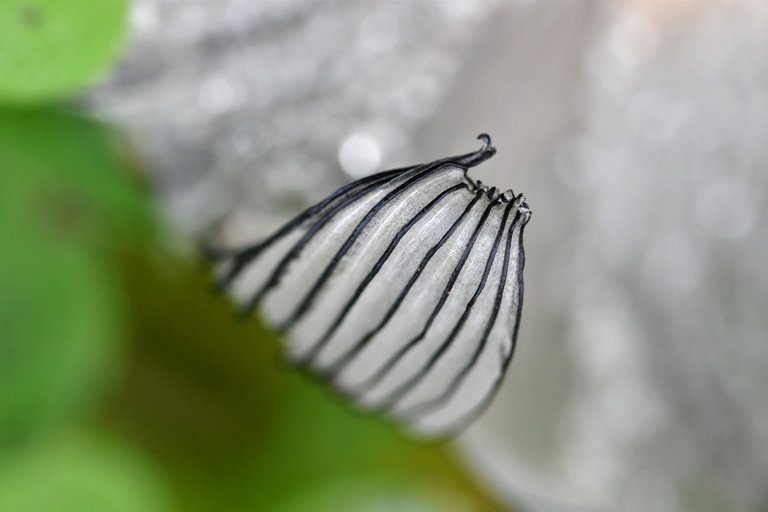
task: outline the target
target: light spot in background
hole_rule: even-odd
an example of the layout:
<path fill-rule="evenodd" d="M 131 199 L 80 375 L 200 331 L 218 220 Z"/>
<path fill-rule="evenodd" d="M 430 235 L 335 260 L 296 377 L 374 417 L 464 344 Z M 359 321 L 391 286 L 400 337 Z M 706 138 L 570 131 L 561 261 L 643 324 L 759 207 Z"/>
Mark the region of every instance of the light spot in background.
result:
<path fill-rule="evenodd" d="M 144 2 L 142 3 L 133 3 L 131 9 L 131 27 L 137 32 L 150 32 L 158 27 L 159 20 L 157 12 L 154 4 Z"/>
<path fill-rule="evenodd" d="M 444 14 L 453 21 L 463 21 L 476 14 L 479 9 L 475 2 L 470 2 L 452 1 L 450 2 L 437 2 L 434 7 L 441 9 Z"/>
<path fill-rule="evenodd" d="M 702 252 L 694 244 L 687 234 L 679 231 L 670 230 L 657 235 L 649 246 L 645 258 L 644 267 L 648 289 L 656 300 L 661 301 L 669 300 L 674 302 L 676 298 L 673 294 L 684 294 L 693 291 L 702 279 L 704 263 L 702 259 Z"/>
<path fill-rule="evenodd" d="M 680 127 L 685 121 L 688 115 L 688 107 L 684 104 L 677 102 L 660 88 L 648 88 L 640 91 L 632 96 L 627 107 L 627 124 L 636 134 L 644 136 L 647 140 L 662 141 L 672 139 L 677 133 Z"/>
<path fill-rule="evenodd" d="M 381 150 L 378 141 L 369 135 L 364 133 L 353 133 L 346 138 L 342 143 L 338 152 L 338 158 L 341 165 L 345 172 L 352 177 L 359 177 L 367 175 L 376 170 L 381 162 Z"/>
<path fill-rule="evenodd" d="M 254 151 L 254 135 L 248 130 L 242 127 L 240 127 L 234 131 L 228 149 L 239 155 L 248 156 L 252 156 Z"/>
<path fill-rule="evenodd" d="M 740 239 L 748 235 L 754 227 L 757 221 L 758 201 L 754 190 L 750 189 L 746 181 L 738 177 L 726 176 L 712 180 L 701 189 L 697 196 L 694 208 L 694 216 L 699 225 L 710 233 L 724 239 Z"/>
<path fill-rule="evenodd" d="M 383 55 L 389 52 L 394 51 L 398 43 L 398 32 L 397 19 L 391 12 L 383 11 L 376 11 L 367 15 L 360 25 L 359 36 L 360 38 L 359 47 L 366 55 L 371 56 Z"/>
<path fill-rule="evenodd" d="M 198 99 L 203 110 L 211 114 L 221 114 L 230 110 L 238 103 L 242 100 L 242 89 L 234 81 L 216 76 L 205 81 L 199 89 Z"/>
<path fill-rule="evenodd" d="M 437 106 L 437 101 L 439 94 L 439 85 L 433 77 L 428 74 L 421 74 L 404 81 L 394 92 L 396 103 L 402 115 L 414 119 L 424 119 L 429 117 L 434 111 Z"/>
<path fill-rule="evenodd" d="M 612 27 L 607 31 L 606 38 L 603 43 L 608 54 L 616 64 L 627 69 L 634 69 L 648 59 L 658 48 L 660 44 L 660 37 L 657 26 L 646 17 L 641 15 L 628 14 L 623 17 Z"/>

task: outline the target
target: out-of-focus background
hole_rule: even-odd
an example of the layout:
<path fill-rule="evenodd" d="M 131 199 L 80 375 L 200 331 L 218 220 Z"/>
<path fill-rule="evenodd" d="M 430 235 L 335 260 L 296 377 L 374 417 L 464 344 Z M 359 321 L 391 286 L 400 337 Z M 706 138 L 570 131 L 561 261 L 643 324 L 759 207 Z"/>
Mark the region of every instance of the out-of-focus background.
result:
<path fill-rule="evenodd" d="M 768 71 L 768 4 L 760 0 L 718 1 L 310 1 L 4 0 L 0 5 L 0 510 L 7 511 L 483 511 L 768 512 Z M 238 321 L 227 301 L 213 293 L 195 244 L 213 230 L 256 238 L 343 183 L 371 172 L 473 150 L 479 132 L 491 133 L 499 154 L 473 174 L 487 183 L 524 192 L 535 214 L 526 234 L 526 298 L 517 354 L 501 392 L 481 420 L 452 442 L 425 444 L 410 440 L 382 418 L 358 415 L 323 388 L 292 371 L 279 360 L 279 340 L 256 319 Z"/>

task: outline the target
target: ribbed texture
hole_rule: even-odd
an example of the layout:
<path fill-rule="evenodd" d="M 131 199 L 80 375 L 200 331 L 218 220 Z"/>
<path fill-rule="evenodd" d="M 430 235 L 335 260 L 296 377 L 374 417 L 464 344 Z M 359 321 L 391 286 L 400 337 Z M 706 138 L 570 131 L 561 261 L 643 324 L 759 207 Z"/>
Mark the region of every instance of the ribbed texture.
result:
<path fill-rule="evenodd" d="M 219 251 L 218 281 L 247 312 L 259 307 L 266 319 L 284 333 L 289 359 L 322 376 L 364 409 L 385 411 L 408 424 L 413 432 L 427 436 L 452 434 L 477 416 L 497 391 L 513 353 L 522 304 L 524 255 L 521 234 L 531 215 L 524 198 L 509 191 L 501 194 L 467 178 L 467 169 L 484 161 L 495 153 L 487 136 L 479 137 L 486 143 L 480 151 L 418 166 L 380 173 L 357 181 L 341 189 L 295 218 L 263 243 L 233 251 Z"/>

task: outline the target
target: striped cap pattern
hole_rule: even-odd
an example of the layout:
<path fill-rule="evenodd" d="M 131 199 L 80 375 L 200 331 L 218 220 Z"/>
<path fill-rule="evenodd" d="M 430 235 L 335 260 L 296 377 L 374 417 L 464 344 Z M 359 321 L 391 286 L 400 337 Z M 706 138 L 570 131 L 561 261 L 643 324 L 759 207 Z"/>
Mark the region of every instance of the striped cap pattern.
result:
<path fill-rule="evenodd" d="M 495 154 L 489 135 L 482 134 L 483 147 L 477 151 L 425 164 L 382 172 L 353 182 L 297 216 L 264 241 L 236 249 L 213 250 L 218 283 L 246 313 L 258 309 L 284 336 L 288 359 L 324 379 L 365 410 L 382 411 L 406 424 L 412 433 L 428 437 L 453 434 L 477 417 L 497 391 L 514 351 L 522 307 L 524 254 L 522 243 L 523 230 L 531 214 L 523 196 L 509 190 L 502 193 L 468 177 L 467 171 Z"/>

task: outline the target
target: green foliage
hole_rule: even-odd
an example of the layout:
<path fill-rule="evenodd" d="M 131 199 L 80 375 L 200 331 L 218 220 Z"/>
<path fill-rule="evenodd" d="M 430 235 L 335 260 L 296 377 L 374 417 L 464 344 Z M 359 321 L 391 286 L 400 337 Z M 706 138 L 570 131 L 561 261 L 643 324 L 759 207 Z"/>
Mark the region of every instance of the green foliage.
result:
<path fill-rule="evenodd" d="M 146 200 L 127 186 L 107 132 L 94 123 L 54 111 L 24 112 L 0 110 L 0 180 L 0 244 L 4 248 L 0 254 L 0 290 L 0 323 L 3 337 L 0 346 L 0 445 L 18 441 L 44 430 L 51 424 L 84 413 L 109 389 L 108 381 L 114 377 L 120 351 L 121 323 L 120 298 L 109 263 L 103 254 L 120 230 L 142 233 L 137 225 L 149 226 L 149 211 Z"/>
<path fill-rule="evenodd" d="M 64 97 L 72 93 L 112 63 L 121 45 L 125 30 L 128 1 L 124 0 L 4 0 L 0 5 L 0 100 L 7 102 L 24 103 L 38 103 Z"/>
<path fill-rule="evenodd" d="M 123 386 L 106 407 L 104 425 L 128 437 L 141 440 L 168 468 L 176 494 L 184 511 L 259 510 L 314 511 L 363 510 L 420 510 L 475 511 L 496 509 L 466 480 L 442 445 L 415 443 L 401 434 L 396 427 L 380 417 L 356 413 L 346 402 L 314 380 L 285 365 L 279 354 L 279 340 L 257 320 L 238 321 L 228 300 L 211 291 L 207 270 L 176 259 L 160 262 L 132 252 L 124 260 L 128 309 L 132 322 L 134 344 Z M 392 509 L 380 503 L 399 504 Z"/>
<path fill-rule="evenodd" d="M 118 382 L 126 340 L 124 300 L 114 259 L 119 249 L 128 245 L 144 246 L 152 240 L 153 221 L 148 199 L 135 184 L 114 136 L 100 124 L 56 110 L 0 110 L 0 291 L 0 497 L 0 511 L 98 511 L 169 510 L 163 482 L 152 474 L 140 452 L 82 435 L 62 436 L 61 432 L 82 424 L 97 412 Z"/>
<path fill-rule="evenodd" d="M 455 503 L 441 502 L 438 495 L 430 496 L 424 489 L 407 482 L 385 478 L 369 479 L 358 477 L 336 481 L 317 487 L 310 486 L 304 492 L 293 495 L 274 509 L 277 512 L 309 512 L 320 510 L 339 512 L 377 511 L 420 512 L 440 512 L 446 510 L 462 510 Z M 471 510 L 468 506 L 465 510 Z"/>
<path fill-rule="evenodd" d="M 0 348 L 0 444 L 16 443 L 47 429 L 61 421 L 86 412 L 106 390 L 117 359 L 119 335 L 115 291 L 111 276 L 105 271 L 103 262 L 81 252 L 52 244 L 29 242 L 18 245 L 8 239 L 8 231 L 3 231 L 3 243 L 7 244 L 0 256 L 0 265 L 4 270 L 0 277 L 0 322 L 3 338 Z"/>
<path fill-rule="evenodd" d="M 126 14 L 125 0 L 0 0 L 0 510 L 4 512 L 135 511 L 226 511 L 489 510 L 496 508 L 468 482 L 441 446 L 412 443 L 382 419 L 357 414 L 326 388 L 279 363 L 277 339 L 256 321 L 238 322 L 229 302 L 211 292 L 207 270 L 172 255 L 159 244 L 151 205 L 137 161 L 110 128 L 50 104 L 32 109 L 7 106 L 66 97 L 109 64 L 117 52 Z"/>
<path fill-rule="evenodd" d="M 152 219 L 147 199 L 138 186 L 140 178 L 128 164 L 128 158 L 115 135 L 97 123 L 56 109 L 34 110 L 16 110 L 0 108 L 0 154 L 2 158 L 0 198 L 4 215 L 0 220 L 7 229 L 18 229 L 17 237 L 41 239 L 77 247 L 102 243 L 106 237 L 119 238 L 115 230 L 126 230 L 135 236 L 145 236 L 151 232 Z"/>
<path fill-rule="evenodd" d="M 171 499 L 157 469 L 134 449 L 113 440 L 90 434 L 66 434 L 54 440 L 49 440 L 28 451 L 13 454 L 3 459 L 0 465 L 0 510 L 7 511 L 40 512 L 80 512 L 87 511 L 110 512 L 160 512 L 170 510 Z"/>

